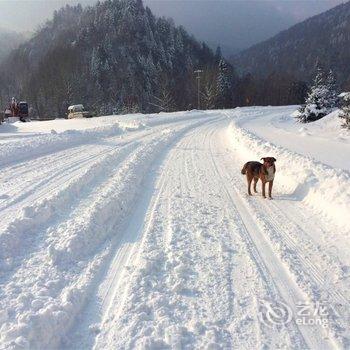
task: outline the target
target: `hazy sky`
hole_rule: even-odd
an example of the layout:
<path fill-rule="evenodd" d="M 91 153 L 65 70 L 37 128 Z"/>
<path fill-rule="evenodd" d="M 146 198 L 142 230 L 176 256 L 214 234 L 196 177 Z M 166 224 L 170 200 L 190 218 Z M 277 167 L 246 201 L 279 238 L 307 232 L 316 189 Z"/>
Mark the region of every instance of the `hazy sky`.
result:
<path fill-rule="evenodd" d="M 220 44 L 224 52 L 229 55 L 234 52 L 241 49 L 246 48 L 256 43 L 266 39 L 289 27 L 294 24 L 337 5 L 344 1 L 340 0 L 293 0 L 227 1 L 214 1 L 202 0 L 192 1 L 156 0 L 144 0 L 145 4 L 149 5 L 156 14 L 165 15 L 174 18 L 177 24 L 181 24 L 199 39 L 208 42 L 213 48 L 216 44 Z"/>
<path fill-rule="evenodd" d="M 344 1 L 340 0 L 263 0 L 257 1 L 249 0 L 213 1 L 203 0 L 144 0 L 145 4 L 153 10 L 155 14 L 174 18 L 175 23 L 182 25 L 197 37 L 214 45 L 220 44 L 229 50 L 244 48 L 265 39 L 290 26 L 306 18 L 324 11 Z M 51 17 L 54 10 L 63 6 L 67 3 L 72 4 L 80 3 L 84 5 L 96 3 L 94 0 L 0 0 L 0 28 L 22 31 L 32 31 Z"/>
<path fill-rule="evenodd" d="M 60 8 L 66 4 L 75 4 L 79 3 L 84 4 L 92 4 L 96 1 L 61 0 L 0 0 L 0 28 L 8 29 L 18 31 L 33 31 L 41 24 L 51 17 L 54 11 L 55 10 Z"/>

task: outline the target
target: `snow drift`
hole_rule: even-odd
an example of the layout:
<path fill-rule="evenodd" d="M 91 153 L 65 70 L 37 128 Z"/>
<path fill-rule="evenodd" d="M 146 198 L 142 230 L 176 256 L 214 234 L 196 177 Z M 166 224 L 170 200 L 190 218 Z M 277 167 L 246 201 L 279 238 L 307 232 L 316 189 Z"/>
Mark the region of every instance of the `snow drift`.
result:
<path fill-rule="evenodd" d="M 118 229 L 132 209 L 137 196 L 142 190 L 142 183 L 156 161 L 176 139 L 195 126 L 209 120 L 204 118 L 200 120 L 186 121 L 172 127 L 162 126 L 157 133 L 146 135 L 144 139 L 140 138 L 134 142 L 126 142 L 94 162 L 77 177 L 73 179 L 45 198 L 23 209 L 16 219 L 0 230 L 0 261 L 1 283 L 6 282 L 2 291 L 4 294 L 0 300 L 0 344 L 8 348 L 58 348 L 62 341 L 87 300 L 93 284 L 110 250 L 110 240 L 117 239 Z M 90 138 L 107 137 L 121 131 L 120 126 L 74 132 L 74 136 L 81 135 L 80 141 Z M 42 139 L 52 147 L 63 146 L 62 139 L 70 139 L 71 133 L 62 132 L 62 135 L 53 134 L 36 137 L 37 147 Z M 35 253 L 29 255 L 26 250 Z M 155 119 L 154 124 L 159 125 Z"/>
<path fill-rule="evenodd" d="M 314 160 L 309 157 L 293 152 L 285 148 L 273 144 L 240 127 L 233 121 L 230 125 L 228 132 L 232 142 L 232 146 L 236 148 L 242 157 L 242 161 L 251 160 L 266 156 L 274 156 L 277 160 L 276 166 L 278 170 L 275 185 L 282 191 L 287 193 L 289 197 L 301 200 L 307 204 L 320 214 L 332 220 L 338 225 L 342 227 L 348 227 L 348 204 L 350 201 L 350 174 L 346 171 L 330 167 Z"/>

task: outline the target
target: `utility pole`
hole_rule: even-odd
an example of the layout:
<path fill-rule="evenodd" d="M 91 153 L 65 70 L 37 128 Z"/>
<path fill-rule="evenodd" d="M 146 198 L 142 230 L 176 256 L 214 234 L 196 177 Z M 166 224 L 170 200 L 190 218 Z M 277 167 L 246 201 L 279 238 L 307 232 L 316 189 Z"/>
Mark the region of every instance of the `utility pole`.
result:
<path fill-rule="evenodd" d="M 200 76 L 203 71 L 204 70 L 198 70 L 194 71 L 194 73 L 197 74 L 196 80 L 197 78 L 197 96 L 198 110 L 200 110 L 200 80 L 201 76 Z"/>

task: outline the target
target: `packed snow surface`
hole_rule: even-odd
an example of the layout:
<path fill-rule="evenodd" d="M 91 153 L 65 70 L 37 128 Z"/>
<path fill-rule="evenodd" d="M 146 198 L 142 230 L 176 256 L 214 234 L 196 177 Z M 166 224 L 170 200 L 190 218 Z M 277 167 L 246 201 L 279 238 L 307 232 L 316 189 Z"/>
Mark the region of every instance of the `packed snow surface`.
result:
<path fill-rule="evenodd" d="M 343 169 L 350 171 L 350 134 L 348 130 L 341 127 L 342 121 L 338 116 L 339 112 L 336 111 L 317 121 L 304 124 L 299 123 L 292 117 L 298 106 L 291 106 L 289 107 L 277 107 L 272 110 L 268 108 L 251 107 L 251 108 L 237 109 L 236 113 L 241 113 L 244 118 L 240 118 L 238 125 L 251 131 L 258 136 L 275 144 L 309 157 L 332 167 Z"/>
<path fill-rule="evenodd" d="M 0 349 L 285 349 L 350 349 L 350 233 L 348 221 L 350 210 L 350 134 L 341 128 L 336 112 L 315 123 L 300 125 L 291 117 L 297 106 L 282 107 L 259 107 L 217 111 L 191 111 L 166 114 L 113 116 L 88 119 L 6 124 L 0 126 L 0 207 L 2 218 L 0 225 Z M 259 193 L 248 197 L 245 177 L 240 172 L 244 162 L 267 156 L 275 156 L 277 169 L 273 192 L 274 200 L 263 200 L 259 183 Z"/>

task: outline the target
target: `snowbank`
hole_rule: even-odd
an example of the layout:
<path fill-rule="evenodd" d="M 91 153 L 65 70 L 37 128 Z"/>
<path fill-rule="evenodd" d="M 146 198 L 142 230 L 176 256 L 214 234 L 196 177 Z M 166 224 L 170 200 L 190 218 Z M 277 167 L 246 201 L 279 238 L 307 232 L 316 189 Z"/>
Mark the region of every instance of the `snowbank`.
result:
<path fill-rule="evenodd" d="M 28 243 L 33 235 L 41 229 L 44 224 L 54 221 L 68 209 L 69 210 L 73 203 L 77 194 L 81 193 L 84 189 L 95 184 L 106 173 L 111 170 L 111 165 L 119 162 L 131 152 L 136 146 L 135 144 L 130 144 L 123 147 L 118 148 L 109 153 L 107 153 L 81 173 L 78 177 L 74 178 L 61 186 L 54 192 L 40 201 L 32 203 L 22 209 L 18 217 L 0 230 L 0 272 L 12 269 L 16 265 L 21 261 L 21 255 L 28 247 Z"/>
<path fill-rule="evenodd" d="M 206 112 L 200 111 L 189 111 L 185 112 L 163 113 L 147 115 L 141 114 L 134 114 L 122 116 L 119 115 L 85 119 L 72 119 L 70 120 L 60 119 L 48 121 L 36 121 L 28 123 L 17 122 L 13 124 L 4 124 L 0 126 L 1 143 L 0 166 L 23 160 L 29 158 L 76 146 L 85 143 L 93 142 L 101 138 L 110 137 L 127 132 L 139 130 L 150 127 L 200 118 L 206 115 Z"/>
<path fill-rule="evenodd" d="M 1 145 L 0 162 L 0 166 L 11 163 L 60 150 L 96 140 L 102 138 L 121 134 L 124 130 L 116 123 L 112 125 L 84 130 L 69 130 L 59 133 L 53 128 L 50 133 L 46 134 L 38 135 L 32 137 L 20 138 L 13 142 L 8 142 Z"/>
<path fill-rule="evenodd" d="M 320 133 L 322 135 L 326 135 L 330 133 L 331 132 L 336 132 L 341 134 L 345 136 L 345 135 L 349 134 L 341 126 L 342 122 L 340 118 L 339 117 L 340 111 L 338 108 L 324 117 L 314 122 L 306 124 L 312 131 Z"/>
<path fill-rule="evenodd" d="M 304 124 L 297 122 L 293 116 L 297 106 L 283 106 L 280 107 L 240 108 L 231 111 L 227 111 L 227 115 L 235 120 L 237 126 L 242 127 L 246 130 L 269 142 L 305 156 L 311 156 L 315 161 L 319 161 L 331 167 L 350 171 L 350 135 L 349 131 L 341 127 L 341 120 L 338 116 L 338 110 L 321 119 L 314 122 Z"/>
<path fill-rule="evenodd" d="M 277 160 L 276 166 L 278 170 L 275 184 L 281 192 L 287 193 L 290 198 L 300 199 L 318 213 L 332 220 L 338 225 L 342 227 L 348 227 L 348 220 L 350 197 L 350 176 L 349 172 L 327 166 L 310 158 L 273 144 L 240 127 L 233 120 L 228 130 L 229 136 L 232 141 L 232 145 L 242 157 L 242 161 L 252 160 L 266 156 L 274 156 Z"/>

